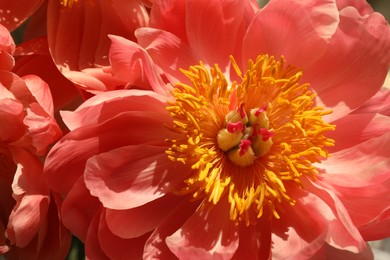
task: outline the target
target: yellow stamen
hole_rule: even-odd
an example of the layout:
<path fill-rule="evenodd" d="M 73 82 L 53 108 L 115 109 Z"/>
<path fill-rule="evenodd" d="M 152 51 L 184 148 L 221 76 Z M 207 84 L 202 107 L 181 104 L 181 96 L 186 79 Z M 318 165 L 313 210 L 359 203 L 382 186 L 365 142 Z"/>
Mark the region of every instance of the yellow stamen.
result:
<path fill-rule="evenodd" d="M 249 60 L 244 74 L 231 56 L 231 64 L 241 82 L 229 82 L 217 64 L 209 69 L 201 63 L 181 72 L 188 77 L 190 84 L 178 83 L 172 92 L 173 100 L 168 103 L 167 110 L 173 119 L 172 131 L 181 134 L 181 138 L 169 141 L 173 144 L 166 152 L 169 159 L 189 165 L 193 171 L 185 182 L 186 186 L 177 191 L 178 194 L 190 194 L 197 199 L 204 199 L 204 203 L 216 204 L 223 199 L 230 203 L 230 219 L 236 223 L 242 222 L 249 225 L 253 216 L 260 218 L 264 213 L 264 207 L 274 218 L 279 218 L 283 206 L 296 204 L 290 189 L 303 189 L 302 178 L 308 178 L 315 180 L 318 172 L 313 163 L 319 162 L 329 156 L 326 147 L 334 145 L 334 141 L 323 134 L 328 131 L 335 130 L 335 126 L 324 122 L 322 116 L 332 113 L 314 105 L 315 94 L 310 91 L 309 84 L 301 84 L 302 71 L 286 65 L 283 57 L 278 61 L 266 55 L 260 55 L 255 61 Z"/>

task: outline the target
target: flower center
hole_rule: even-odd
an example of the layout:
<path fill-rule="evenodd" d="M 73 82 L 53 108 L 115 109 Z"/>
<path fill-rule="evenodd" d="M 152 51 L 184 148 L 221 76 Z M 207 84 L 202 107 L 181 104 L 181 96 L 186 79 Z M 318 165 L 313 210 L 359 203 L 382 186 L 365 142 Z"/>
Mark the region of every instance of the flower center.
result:
<path fill-rule="evenodd" d="M 168 140 L 172 144 L 166 152 L 170 159 L 190 166 L 192 170 L 183 187 L 178 188 L 178 194 L 191 194 L 196 199 L 203 199 L 205 204 L 209 203 L 216 204 L 221 200 L 227 200 L 230 204 L 230 220 L 237 222 L 243 221 L 248 225 L 262 216 L 266 206 L 277 219 L 282 206 L 295 204 L 291 190 L 302 187 L 303 177 L 315 180 L 318 170 L 312 165 L 328 157 L 327 146 L 334 146 L 334 141 L 323 134 L 336 128 L 322 120 L 322 116 L 332 113 L 314 105 L 315 94 L 311 92 L 308 84 L 299 84 L 303 72 L 285 64 L 284 57 L 279 61 L 266 55 L 259 55 L 255 61 L 249 60 L 246 73 L 242 73 L 232 56 L 231 64 L 240 81 L 229 82 L 216 64 L 209 69 L 201 63 L 182 71 L 189 79 L 190 84 L 178 83 L 172 92 L 173 100 L 168 103 L 167 108 L 173 120 L 172 131 L 179 133 L 180 139 Z"/>

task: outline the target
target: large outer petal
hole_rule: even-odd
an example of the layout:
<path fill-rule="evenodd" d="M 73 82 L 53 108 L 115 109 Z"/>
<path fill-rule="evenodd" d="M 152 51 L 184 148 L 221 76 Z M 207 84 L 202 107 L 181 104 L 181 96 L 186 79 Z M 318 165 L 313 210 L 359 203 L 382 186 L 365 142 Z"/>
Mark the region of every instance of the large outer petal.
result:
<path fill-rule="evenodd" d="M 331 228 L 332 222 L 336 222 L 336 218 L 331 209 L 317 196 L 306 191 L 298 190 L 294 191 L 296 202 L 295 206 L 285 205 L 283 215 L 282 213 L 280 220 L 274 219 L 271 224 L 272 236 L 272 257 L 276 259 L 307 259 L 313 255 L 324 245 L 327 235 Z M 289 187 L 294 189 L 296 187 Z"/>
<path fill-rule="evenodd" d="M 106 216 L 105 217 L 106 224 L 113 234 L 122 238 L 133 238 L 138 237 L 152 231 L 160 225 L 165 219 L 177 206 L 183 199 L 183 197 L 169 194 L 139 207 L 126 210 L 116 210 L 106 209 L 105 212 Z"/>
<path fill-rule="evenodd" d="M 326 161 L 320 167 L 326 170 L 326 174 L 322 175 L 321 181 L 330 185 L 340 199 L 347 210 L 353 222 L 358 228 L 363 227 L 362 235 L 367 239 L 380 239 L 390 235 L 390 230 L 381 228 L 385 224 L 389 224 L 390 193 L 389 195 L 390 183 L 390 150 L 388 149 L 390 141 L 390 134 L 388 133 L 382 136 L 371 139 L 356 146 L 335 153 Z"/>
<path fill-rule="evenodd" d="M 243 44 L 243 59 L 244 65 L 249 58 L 254 59 L 261 54 L 265 54 L 274 55 L 278 60 L 283 54 L 288 64 L 305 68 L 319 58 L 325 52 L 328 43 L 331 37 L 336 30 L 338 22 L 338 12 L 334 0 L 296 0 L 292 1 L 278 0 L 274 0 L 269 2 L 263 9 L 259 11 L 250 24 L 246 33 Z"/>
<path fill-rule="evenodd" d="M 183 197 L 181 202 L 177 203 L 176 208 L 170 212 L 166 219 L 162 222 L 160 226 L 156 228 L 147 241 L 146 241 L 144 249 L 144 259 L 152 259 L 156 258 L 165 259 L 174 259 L 175 255 L 171 252 L 167 245 L 165 241 L 166 237 L 170 236 L 182 226 L 191 216 L 194 213 L 200 202 L 198 201 L 191 201 L 191 199 L 188 195 L 187 197 Z"/>
<path fill-rule="evenodd" d="M 105 210 L 103 209 L 100 216 L 98 233 L 97 235 L 102 249 L 109 258 L 112 259 L 124 260 L 131 259 L 141 259 L 143 251 L 144 245 L 150 234 L 151 233 L 147 233 L 139 237 L 127 239 L 123 238 L 117 236 L 111 232 L 107 225 L 106 218 Z"/>
<path fill-rule="evenodd" d="M 134 91 L 129 90 L 127 96 L 123 97 L 123 91 L 99 94 L 94 100 L 99 103 L 98 99 L 104 99 L 105 95 L 112 97 L 111 102 L 104 102 L 103 107 L 96 110 L 89 109 L 83 117 L 88 119 L 88 115 L 98 121 L 91 125 L 82 126 L 70 132 L 52 148 L 45 162 L 45 173 L 49 186 L 56 191 L 62 193 L 67 193 L 70 189 L 75 181 L 83 174 L 86 162 L 90 158 L 97 154 L 113 149 L 131 144 L 135 145 L 150 142 L 157 144 L 165 143 L 165 138 L 175 139 L 175 134 L 163 125 L 169 123 L 171 119 L 165 108 L 165 103 L 161 102 L 159 106 L 153 106 L 154 111 L 139 112 L 140 102 L 134 101 L 134 112 L 131 106 L 133 100 L 139 99 L 147 101 L 149 92 L 145 91 L 143 95 L 130 96 Z M 124 106 L 128 109 L 125 112 L 119 109 Z M 99 115 L 103 115 L 102 121 L 99 120 Z M 85 119 L 80 119 L 81 123 Z"/>
<path fill-rule="evenodd" d="M 334 120 L 346 114 L 362 105 L 367 100 L 371 97 L 381 88 L 384 81 L 390 65 L 390 30 L 387 23 L 381 14 L 375 13 L 362 17 L 354 7 L 348 7 L 340 11 L 340 23 L 338 29 L 334 35 L 325 54 L 311 67 L 305 68 L 303 80 L 309 82 L 318 95 L 318 104 L 334 109 L 332 113 L 327 120 Z"/>
<path fill-rule="evenodd" d="M 335 131 L 330 131 L 327 136 L 335 140 L 335 146 L 329 148 L 329 152 L 335 152 L 354 146 L 372 138 L 378 137 L 386 133 L 390 132 L 390 117 L 379 114 L 369 113 L 354 113 L 343 117 L 337 120 L 332 122 L 336 127 Z"/>
<path fill-rule="evenodd" d="M 65 226 L 76 236 L 83 242 L 86 242 L 87 233 L 93 218 L 96 213 L 101 208 L 101 204 L 96 197 L 91 196 L 89 190 L 85 186 L 84 179 L 81 175 L 64 199 L 62 206 L 61 211 L 62 220 Z"/>
<path fill-rule="evenodd" d="M 165 239 L 170 250 L 179 258 L 192 258 L 209 259 L 214 258 L 227 259 L 232 258 L 238 247 L 239 239 L 239 228 L 234 222 L 230 220 L 229 213 L 230 205 L 225 197 L 226 201 L 221 200 L 215 205 L 204 205 L 203 209 L 201 205 L 194 214 L 184 223 L 182 227 L 173 234 Z"/>
<path fill-rule="evenodd" d="M 356 110 L 352 112 L 358 114 L 361 113 L 379 113 L 388 116 L 390 116 L 390 90 L 387 86 L 387 88 L 383 88 L 379 91 L 376 94 L 360 107 Z"/>
<path fill-rule="evenodd" d="M 194 51 L 195 58 L 201 60 L 206 64 L 213 66 L 216 62 L 224 72 L 230 62 L 229 56 L 236 53 L 235 49 L 237 41 L 241 41 L 246 28 L 240 26 L 243 21 L 244 15 L 250 15 L 246 10 L 246 5 L 240 0 L 229 0 L 225 1 L 217 0 L 204 1 L 192 0 L 187 0 L 186 25 L 186 29 L 189 45 Z"/>
<path fill-rule="evenodd" d="M 172 33 L 178 37 L 184 42 L 187 42 L 186 23 L 186 1 L 180 0 L 155 0 L 151 9 L 150 20 L 149 26 L 153 28 L 160 29 Z"/>
<path fill-rule="evenodd" d="M 167 146 L 153 146 L 145 144 L 125 146 L 97 155 L 88 160 L 85 169 L 85 182 L 92 195 L 97 196 L 106 208 L 122 210 L 138 207 L 159 198 L 163 196 L 187 177 L 187 173 L 191 171 L 176 162 L 170 161 L 165 153 Z"/>
<path fill-rule="evenodd" d="M 95 96 L 85 101 L 74 111 L 61 111 L 61 116 L 67 127 L 71 130 L 88 125 L 95 125 L 110 119 L 118 114 L 118 113 L 126 111 L 164 111 L 164 103 L 167 99 L 157 94 L 149 91 L 131 90 L 119 90 L 105 93 L 102 95 Z"/>

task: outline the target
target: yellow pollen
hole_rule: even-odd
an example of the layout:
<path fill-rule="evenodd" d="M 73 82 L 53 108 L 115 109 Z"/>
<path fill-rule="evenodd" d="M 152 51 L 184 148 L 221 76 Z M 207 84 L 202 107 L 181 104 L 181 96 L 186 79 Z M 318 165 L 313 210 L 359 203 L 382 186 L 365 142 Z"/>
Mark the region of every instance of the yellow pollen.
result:
<path fill-rule="evenodd" d="M 311 90 L 309 84 L 300 83 L 303 72 L 291 66 L 286 66 L 283 56 L 279 61 L 267 55 L 259 55 L 255 61 L 249 60 L 246 71 L 242 72 L 232 56 L 231 63 L 239 81 L 229 82 L 217 64 L 208 69 L 202 62 L 181 72 L 189 79 L 187 83 L 177 83 L 172 93 L 173 98 L 166 107 L 173 120 L 172 130 L 181 136 L 174 140 L 167 140 L 172 144 L 166 152 L 169 159 L 188 165 L 192 172 L 185 181 L 185 185 L 178 190 L 178 194 L 192 194 L 194 199 L 202 199 L 204 204 L 209 203 L 216 205 L 220 200 L 227 200 L 230 205 L 230 219 L 236 223 L 243 222 L 248 226 L 266 212 L 276 218 L 280 218 L 281 208 L 295 205 L 293 189 L 303 189 L 302 180 L 308 178 L 315 180 L 318 172 L 313 163 L 320 162 L 329 156 L 326 147 L 334 145 L 334 141 L 324 135 L 328 131 L 334 130 L 335 126 L 324 122 L 322 116 L 332 113 L 314 105 L 315 94 Z"/>

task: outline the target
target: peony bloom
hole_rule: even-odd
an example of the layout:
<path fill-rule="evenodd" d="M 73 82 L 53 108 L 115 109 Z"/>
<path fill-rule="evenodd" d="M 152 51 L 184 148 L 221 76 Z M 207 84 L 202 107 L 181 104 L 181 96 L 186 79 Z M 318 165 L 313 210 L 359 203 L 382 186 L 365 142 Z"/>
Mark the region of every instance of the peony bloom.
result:
<path fill-rule="evenodd" d="M 114 78 L 110 73 L 106 73 L 103 68 L 109 65 L 108 56 L 110 41 L 107 34 L 115 34 L 134 40 L 134 30 L 139 27 L 148 25 L 149 16 L 146 8 L 153 4 L 148 0 L 107 0 L 91 1 L 65 0 L 31 0 L 28 5 L 22 0 L 11 1 L 5 0 L 0 0 L 1 12 L 0 17 L 9 30 L 13 30 L 29 17 L 31 17 L 24 33 L 24 40 L 47 35 L 51 55 L 54 62 L 63 75 L 77 85 L 80 89 L 94 93 L 124 87 L 124 82 Z"/>
<path fill-rule="evenodd" d="M 0 70 L 0 193 L 0 254 L 4 254 L 9 259 L 44 259 L 50 257 L 54 259 L 62 259 L 66 256 L 70 243 L 70 234 L 60 223 L 57 206 L 61 203 L 59 199 L 55 201 L 44 181 L 42 173 L 43 169 L 43 164 L 41 160 L 46 153 L 49 146 L 61 137 L 62 133 L 53 116 L 54 112 L 52 100 L 48 85 L 39 77 L 32 75 L 21 77 L 7 70 Z M 1 40 L 0 44 L 1 52 L 0 64 L 13 64 L 12 54 L 15 46 L 7 30 L 1 26 Z"/>
<path fill-rule="evenodd" d="M 387 22 L 363 1 L 355 1 L 347 5 L 345 1 L 325 0 L 315 1 L 273 0 L 260 11 L 252 1 L 173 1 L 155 1 L 151 10 L 150 27 L 138 29 L 136 33 L 138 44 L 117 36 L 111 36 L 110 60 L 112 72 L 119 78 L 139 86 L 148 86 L 153 90 L 120 90 L 99 94 L 88 100 L 73 112 L 63 112 L 62 117 L 70 131 L 53 148 L 48 155 L 44 170 L 49 186 L 64 196 L 62 214 L 65 225 L 85 243 L 87 257 L 182 259 L 250 259 L 285 258 L 300 259 L 315 258 L 344 259 L 373 257 L 365 241 L 389 237 L 390 182 L 389 155 L 390 131 L 389 103 L 375 102 L 388 99 L 388 91 L 379 92 L 390 65 L 390 32 Z"/>

